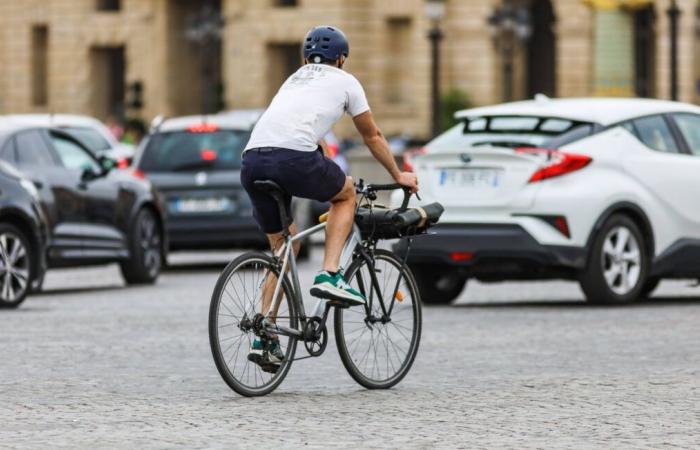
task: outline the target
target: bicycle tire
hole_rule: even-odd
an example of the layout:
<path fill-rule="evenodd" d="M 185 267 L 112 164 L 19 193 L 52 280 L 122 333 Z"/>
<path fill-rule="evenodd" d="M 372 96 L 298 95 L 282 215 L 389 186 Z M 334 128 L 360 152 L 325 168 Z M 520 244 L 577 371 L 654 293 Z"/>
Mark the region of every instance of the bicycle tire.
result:
<path fill-rule="evenodd" d="M 231 370 L 230 361 L 235 358 L 237 363 L 241 347 L 245 347 L 244 342 L 250 343 L 255 334 L 251 331 L 246 334 L 247 339 L 237 338 L 245 342 L 239 341 L 236 356 L 230 357 L 228 362 L 223 348 L 220 329 L 224 328 L 227 324 L 220 324 L 219 316 L 229 316 L 229 320 L 233 320 L 231 327 L 236 328 L 236 318 L 232 309 L 236 308 L 242 312 L 242 317 L 238 319 L 238 323 L 250 313 L 250 304 L 254 312 L 258 312 L 259 302 L 257 298 L 249 299 L 246 295 L 240 296 L 237 291 L 233 294 L 227 289 L 233 276 L 238 273 L 241 280 L 240 273 L 245 268 L 255 264 L 262 270 L 269 270 L 277 276 L 280 276 L 272 258 L 268 255 L 261 252 L 250 252 L 240 256 L 227 265 L 219 277 L 212 295 L 208 322 L 210 345 L 215 364 L 219 373 L 228 386 L 240 395 L 250 397 L 267 395 L 277 388 L 289 372 L 296 350 L 297 340 L 290 337 L 284 337 L 287 343 L 284 362 L 280 366 L 276 373 L 272 375 L 268 382 L 256 387 L 250 386 L 235 376 L 236 369 Z M 292 328 L 298 328 L 298 318 L 296 314 L 296 305 L 292 288 L 287 277 L 283 276 L 282 291 L 286 300 L 289 322 L 284 324 Z M 244 348 L 247 364 L 253 365 L 241 371 L 241 378 L 244 372 L 249 376 L 251 369 L 257 378 L 262 372 L 256 364 L 247 360 L 248 348 Z M 229 309 L 223 301 L 227 295 L 234 302 Z M 232 314 L 220 314 L 222 304 Z M 237 301 L 242 298 L 245 303 Z M 244 272 L 243 280 L 247 279 Z M 261 380 L 266 379 L 261 375 Z M 282 304 L 286 303 L 283 298 Z"/>
<path fill-rule="evenodd" d="M 376 250 L 374 257 L 376 263 L 384 261 L 396 268 L 404 286 L 408 291 L 411 301 L 412 323 L 412 334 L 405 356 L 399 361 L 400 365 L 397 371 L 389 354 L 389 346 L 397 345 L 388 336 L 388 330 L 392 323 L 403 337 L 398 322 L 394 322 L 393 316 L 396 311 L 391 312 L 392 321 L 381 325 L 386 326 L 383 336 L 381 327 L 377 326 L 377 338 L 384 336 L 387 361 L 387 377 L 380 379 L 374 379 L 372 374 L 365 373 L 367 369 L 362 369 L 362 359 L 357 360 L 350 346 L 359 344 L 348 343 L 347 337 L 361 329 L 363 335 L 367 331 L 361 328 L 354 331 L 347 330 L 345 315 L 360 310 L 367 318 L 367 310 L 360 307 L 346 309 L 337 307 L 334 314 L 334 328 L 337 348 L 342 362 L 351 377 L 359 384 L 369 389 L 388 389 L 400 382 L 409 372 L 415 359 L 419 347 L 422 328 L 422 309 L 419 291 L 413 276 L 409 268 L 391 252 L 384 250 Z M 364 258 L 360 257 L 354 260 L 346 272 L 346 279 L 351 285 L 356 286 L 355 279 L 367 263 Z M 374 329 L 365 324 L 371 331 L 372 343 L 374 340 Z M 402 295 L 402 310 L 406 309 L 404 304 L 406 297 Z M 385 288 L 388 284 L 393 294 L 392 283 L 384 282 Z M 390 365 L 393 371 L 389 377 Z M 386 265 L 383 272 L 386 273 Z M 376 305 L 373 304 L 373 312 Z"/>

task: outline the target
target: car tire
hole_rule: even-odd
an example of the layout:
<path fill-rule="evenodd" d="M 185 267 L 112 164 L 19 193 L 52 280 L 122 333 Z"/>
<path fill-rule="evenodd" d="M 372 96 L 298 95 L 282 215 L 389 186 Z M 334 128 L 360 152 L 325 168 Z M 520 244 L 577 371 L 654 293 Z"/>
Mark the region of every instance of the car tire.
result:
<path fill-rule="evenodd" d="M 427 305 L 441 305 L 448 304 L 455 300 L 461 293 L 466 285 L 467 279 L 461 275 L 457 274 L 454 270 L 447 266 L 419 265 L 409 265 L 418 286 L 422 302 Z"/>
<path fill-rule="evenodd" d="M 25 300 L 31 285 L 31 275 L 34 271 L 37 263 L 29 241 L 24 233 L 13 225 L 0 222 L 0 308 L 16 308 Z"/>
<path fill-rule="evenodd" d="M 46 271 L 44 270 L 33 279 L 30 285 L 29 292 L 31 294 L 36 294 L 40 293 L 43 289 L 43 285 L 45 278 Z"/>
<path fill-rule="evenodd" d="M 661 281 L 661 279 L 657 277 L 649 277 L 646 281 L 640 293 L 640 298 L 649 298 L 658 287 Z"/>
<path fill-rule="evenodd" d="M 626 215 L 616 214 L 609 218 L 594 238 L 591 249 L 586 269 L 580 278 L 580 285 L 585 294 L 588 302 L 602 304 L 617 304 L 631 302 L 638 299 L 642 294 L 647 278 L 649 263 L 648 251 L 644 237 L 638 225 Z"/>
<path fill-rule="evenodd" d="M 143 208 L 138 213 L 133 223 L 130 235 L 130 258 L 120 263 L 121 270 L 123 277 L 128 284 L 151 284 L 155 282 L 162 267 L 162 238 L 161 231 L 157 217 L 151 209 Z"/>

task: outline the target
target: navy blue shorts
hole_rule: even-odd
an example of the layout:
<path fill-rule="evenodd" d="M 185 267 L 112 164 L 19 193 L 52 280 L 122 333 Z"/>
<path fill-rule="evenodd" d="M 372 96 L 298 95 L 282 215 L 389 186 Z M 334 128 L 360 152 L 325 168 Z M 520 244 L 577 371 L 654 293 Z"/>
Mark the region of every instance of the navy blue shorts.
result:
<path fill-rule="evenodd" d="M 269 148 L 253 149 L 246 151 L 243 157 L 241 172 L 241 181 L 251 200 L 256 221 L 264 232 L 270 234 L 282 231 L 282 225 L 277 204 L 271 196 L 255 188 L 253 182 L 259 180 L 271 180 L 280 185 L 286 192 L 292 196 L 326 202 L 336 196 L 342 190 L 347 177 L 337 164 L 325 157 L 319 147 L 318 151 L 309 152 L 278 148 Z"/>

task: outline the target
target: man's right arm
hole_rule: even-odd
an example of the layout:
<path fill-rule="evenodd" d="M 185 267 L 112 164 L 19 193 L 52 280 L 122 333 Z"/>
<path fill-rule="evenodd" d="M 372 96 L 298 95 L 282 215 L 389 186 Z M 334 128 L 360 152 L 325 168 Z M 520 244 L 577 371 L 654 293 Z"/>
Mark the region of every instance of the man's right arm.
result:
<path fill-rule="evenodd" d="M 388 143 L 374 121 L 372 112 L 369 110 L 354 117 L 353 120 L 356 128 L 361 135 L 365 144 L 369 149 L 373 155 L 386 169 L 396 182 L 411 189 L 414 193 L 418 191 L 418 185 L 416 175 L 410 172 L 401 172 L 398 167 L 390 150 Z"/>

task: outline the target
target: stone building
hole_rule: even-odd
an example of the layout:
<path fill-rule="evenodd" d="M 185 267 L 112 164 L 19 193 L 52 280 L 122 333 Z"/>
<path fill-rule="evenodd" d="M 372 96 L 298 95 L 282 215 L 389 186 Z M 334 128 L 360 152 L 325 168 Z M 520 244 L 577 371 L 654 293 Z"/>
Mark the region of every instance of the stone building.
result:
<path fill-rule="evenodd" d="M 312 25 L 327 23 L 341 27 L 351 40 L 351 56 L 346 67 L 364 83 L 373 110 L 386 134 L 407 133 L 417 136 L 429 135 L 431 103 L 430 44 L 426 36 L 432 25 L 425 13 L 425 0 L 0 0 L 0 113 L 33 112 L 75 112 L 105 118 L 110 115 L 140 117 L 147 121 L 158 114 L 173 115 L 265 106 L 285 77 L 300 64 L 299 49 L 301 38 Z M 599 95 L 669 97 L 671 89 L 670 14 L 671 0 L 446 0 L 444 16 L 439 25 L 445 35 L 441 43 L 440 85 L 443 92 L 457 87 L 476 105 L 530 97 L 539 92 L 554 96 L 580 96 Z M 700 70 L 700 0 L 678 0 L 678 99 L 698 102 Z M 509 7 L 517 10 L 523 26 L 509 34 L 502 16 Z M 351 130 L 347 120 L 337 130 L 342 136 Z"/>

